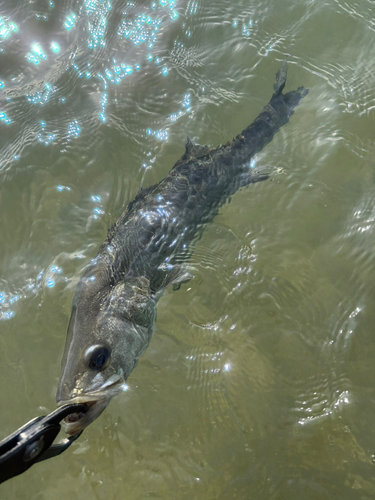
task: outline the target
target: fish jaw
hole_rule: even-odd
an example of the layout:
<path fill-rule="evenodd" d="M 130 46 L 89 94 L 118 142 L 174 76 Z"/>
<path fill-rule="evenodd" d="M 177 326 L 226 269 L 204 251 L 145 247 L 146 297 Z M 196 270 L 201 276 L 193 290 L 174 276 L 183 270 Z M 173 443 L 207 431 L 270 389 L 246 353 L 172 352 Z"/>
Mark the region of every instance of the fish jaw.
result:
<path fill-rule="evenodd" d="M 74 436 L 82 431 L 97 418 L 102 413 L 109 403 L 111 398 L 92 400 L 88 400 L 88 398 L 75 398 L 75 399 L 60 402 L 59 405 L 81 403 L 86 403 L 88 407 L 87 412 L 83 413 L 73 413 L 67 416 L 62 423 L 64 430 L 68 436 Z"/>
<path fill-rule="evenodd" d="M 119 377 L 114 383 L 100 391 L 93 392 L 81 393 L 80 395 L 69 398 L 58 400 L 58 406 L 62 406 L 68 404 L 82 403 L 87 404 L 88 408 L 87 412 L 73 413 L 65 417 L 63 423 L 63 427 L 67 435 L 73 436 L 82 431 L 97 418 L 98 418 L 108 405 L 111 399 L 118 394 L 124 391 L 126 387 L 127 387 L 123 378 Z"/>

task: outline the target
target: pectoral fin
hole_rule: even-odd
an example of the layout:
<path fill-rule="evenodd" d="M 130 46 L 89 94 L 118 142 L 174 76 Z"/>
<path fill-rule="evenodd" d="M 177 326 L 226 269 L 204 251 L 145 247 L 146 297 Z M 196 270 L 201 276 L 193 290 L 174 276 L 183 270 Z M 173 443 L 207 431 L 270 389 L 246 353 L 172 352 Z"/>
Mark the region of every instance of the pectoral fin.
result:
<path fill-rule="evenodd" d="M 178 290 L 184 282 L 185 284 L 195 277 L 187 270 L 186 264 L 178 264 L 172 265 L 165 263 L 158 267 L 157 273 L 157 277 L 152 281 L 152 287 L 155 293 L 165 290 L 168 286 L 173 285 L 173 290 Z"/>

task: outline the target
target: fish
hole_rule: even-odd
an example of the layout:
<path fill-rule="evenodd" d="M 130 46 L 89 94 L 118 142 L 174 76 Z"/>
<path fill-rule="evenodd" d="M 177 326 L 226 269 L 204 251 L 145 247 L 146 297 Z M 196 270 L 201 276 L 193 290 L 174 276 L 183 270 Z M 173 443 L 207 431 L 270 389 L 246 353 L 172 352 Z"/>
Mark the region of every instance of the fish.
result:
<path fill-rule="evenodd" d="M 77 435 L 103 412 L 112 398 L 122 392 L 128 378 L 150 343 L 155 330 L 157 303 L 168 285 L 176 289 L 193 278 L 186 264 L 193 244 L 224 203 L 240 188 L 267 179 L 273 174 L 269 167 L 250 168 L 250 160 L 270 142 L 278 130 L 290 120 L 295 108 L 309 92 L 303 87 L 283 94 L 287 76 L 287 62 L 283 61 L 277 74 L 271 99 L 254 121 L 231 141 L 215 148 L 195 144 L 188 138 L 184 152 L 165 178 L 156 184 L 141 190 L 109 230 L 106 240 L 102 243 L 95 258 L 89 263 L 78 283 L 73 300 L 56 399 L 58 405 L 73 403 L 87 403 L 88 411 L 84 413 L 73 413 L 65 419 L 64 425 L 67 435 Z"/>

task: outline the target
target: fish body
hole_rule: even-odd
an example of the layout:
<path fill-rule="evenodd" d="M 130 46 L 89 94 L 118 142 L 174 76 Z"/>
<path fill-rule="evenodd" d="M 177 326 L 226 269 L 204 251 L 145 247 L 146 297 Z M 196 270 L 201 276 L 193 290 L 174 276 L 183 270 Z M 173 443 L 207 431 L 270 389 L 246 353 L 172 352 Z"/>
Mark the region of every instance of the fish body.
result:
<path fill-rule="evenodd" d="M 107 238 L 100 247 L 97 255 L 87 267 L 79 282 L 74 296 L 57 396 L 57 403 L 87 402 L 89 406 L 88 412 L 81 415 L 75 414 L 67 418 L 65 429 L 68 434 L 75 434 L 92 422 L 104 409 L 112 397 L 121 392 L 127 379 L 151 341 L 155 326 L 157 301 L 168 286 L 178 287 L 192 277 L 185 266 L 190 244 L 217 213 L 219 207 L 240 187 L 267 179 L 270 174 L 265 168 L 249 169 L 250 159 L 270 142 L 277 131 L 288 122 L 295 108 L 308 91 L 302 87 L 283 95 L 288 66 L 283 62 L 277 74 L 272 97 L 259 116 L 230 143 L 213 149 L 193 144 L 188 138 L 184 153 L 164 179 L 157 184 L 140 191 L 109 231 Z"/>

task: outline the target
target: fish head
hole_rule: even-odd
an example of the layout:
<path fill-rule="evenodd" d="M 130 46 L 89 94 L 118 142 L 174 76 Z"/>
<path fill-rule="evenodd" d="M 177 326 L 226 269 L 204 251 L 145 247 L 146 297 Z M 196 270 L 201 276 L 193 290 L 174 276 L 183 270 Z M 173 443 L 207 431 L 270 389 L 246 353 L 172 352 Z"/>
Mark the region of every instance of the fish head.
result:
<path fill-rule="evenodd" d="M 59 405 L 70 403 L 86 403 L 89 411 L 79 414 L 75 413 L 65 418 L 64 427 L 67 434 L 73 435 L 81 431 L 101 414 L 113 396 L 117 395 L 127 388 L 126 380 L 136 365 L 139 357 L 146 349 L 152 337 L 156 316 L 156 302 L 150 293 L 148 280 L 141 278 L 115 283 L 109 277 L 105 266 L 97 265 L 89 268 L 80 280 L 74 297 L 63 359 L 60 379 L 56 398 Z"/>

